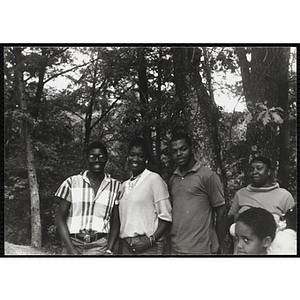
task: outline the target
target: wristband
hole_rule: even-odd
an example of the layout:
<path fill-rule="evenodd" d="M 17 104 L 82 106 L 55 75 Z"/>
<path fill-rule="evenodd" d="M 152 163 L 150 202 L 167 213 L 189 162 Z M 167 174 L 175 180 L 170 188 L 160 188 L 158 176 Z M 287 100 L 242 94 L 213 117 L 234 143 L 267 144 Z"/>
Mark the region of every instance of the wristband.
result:
<path fill-rule="evenodd" d="M 107 249 L 106 252 L 107 253 L 111 255 L 113 255 L 113 252 L 111 250 Z"/>

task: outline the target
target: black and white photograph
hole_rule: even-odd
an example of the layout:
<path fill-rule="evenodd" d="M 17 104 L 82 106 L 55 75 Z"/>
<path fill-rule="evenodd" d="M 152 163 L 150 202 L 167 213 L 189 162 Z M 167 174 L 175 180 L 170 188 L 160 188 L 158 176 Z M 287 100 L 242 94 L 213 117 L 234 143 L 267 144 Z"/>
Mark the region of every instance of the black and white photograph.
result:
<path fill-rule="evenodd" d="M 4 95 L 4 256 L 85 257 L 182 257 L 297 256 L 297 49 L 295 45 L 161 44 L 20 44 L 3 46 Z"/>
<path fill-rule="evenodd" d="M 234 0 L 222 1 L 86 1 L 82 2 L 60 1 L 42 2 L 30 1 L 6 1 L 2 3 L 0 46 L 2 113 L 2 180 L 0 264 L 1 298 L 6 299 L 103 299 L 244 299 L 296 299 L 299 267 L 297 218 L 297 111 L 299 80 L 299 11 L 294 0 L 281 2 L 259 1 L 243 2 Z"/>

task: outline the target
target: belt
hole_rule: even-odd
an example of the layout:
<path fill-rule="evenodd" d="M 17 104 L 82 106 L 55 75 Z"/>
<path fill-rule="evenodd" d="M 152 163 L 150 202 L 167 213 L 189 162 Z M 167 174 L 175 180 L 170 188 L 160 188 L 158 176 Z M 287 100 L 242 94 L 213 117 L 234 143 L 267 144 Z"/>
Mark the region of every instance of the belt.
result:
<path fill-rule="evenodd" d="M 96 241 L 108 235 L 106 234 L 108 233 L 98 233 L 90 235 L 88 234 L 69 234 L 71 235 L 69 236 L 74 238 L 88 243 Z"/>

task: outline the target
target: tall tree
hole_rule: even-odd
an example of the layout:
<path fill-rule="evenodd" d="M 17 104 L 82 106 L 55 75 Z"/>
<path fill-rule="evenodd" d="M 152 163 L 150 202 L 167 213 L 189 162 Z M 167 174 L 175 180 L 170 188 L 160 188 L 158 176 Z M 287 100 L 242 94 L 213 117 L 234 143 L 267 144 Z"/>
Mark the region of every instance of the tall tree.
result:
<path fill-rule="evenodd" d="M 285 177 L 289 167 L 288 143 L 287 139 L 289 139 L 287 114 L 288 116 L 288 70 L 289 48 L 283 47 L 251 47 L 249 48 L 237 48 L 236 52 L 239 58 L 246 102 L 247 107 L 251 115 L 249 115 L 251 122 L 248 122 L 246 139 L 248 144 L 245 163 L 245 170 L 248 171 L 249 160 L 255 155 L 259 154 L 268 157 L 272 162 L 274 166 L 279 157 L 279 152 L 276 146 L 276 141 L 279 131 L 283 132 L 280 139 L 283 144 L 280 148 L 281 153 L 281 158 L 280 163 L 286 165 L 281 167 L 280 173 Z M 280 128 L 282 121 L 282 111 L 285 122 Z M 283 184 L 287 188 L 287 181 Z"/>
<path fill-rule="evenodd" d="M 279 159 L 278 180 L 283 188 L 289 189 L 290 160 L 291 151 L 290 150 L 290 136 L 291 138 L 290 129 L 290 121 L 289 117 L 290 113 L 289 96 L 289 71 L 288 73 L 289 66 L 290 48 L 284 48 L 279 59 L 280 60 L 279 64 L 280 68 L 278 76 L 278 105 L 282 110 L 282 114 L 283 122 L 280 127 L 280 132 L 278 137 L 279 153 Z"/>
<path fill-rule="evenodd" d="M 186 55 L 186 49 L 182 48 L 172 48 L 173 63 L 174 69 L 174 79 L 175 89 L 176 93 L 174 99 L 176 106 L 175 105 L 176 110 L 173 116 L 173 127 L 180 127 L 184 128 L 184 130 L 188 131 L 191 129 L 189 124 L 189 120 L 187 116 L 186 108 L 186 104 L 187 100 L 190 96 L 189 97 L 188 75 L 189 68 L 188 68 L 188 63 Z"/>
<path fill-rule="evenodd" d="M 12 51 L 14 55 L 15 59 L 15 74 L 17 83 L 20 102 L 20 106 L 22 111 L 23 117 L 23 127 L 25 143 L 26 147 L 27 167 L 29 184 L 31 204 L 31 245 L 35 247 L 41 247 L 42 243 L 41 231 L 40 208 L 40 204 L 39 191 L 36 172 L 34 157 L 34 148 L 32 138 L 32 118 L 29 112 L 28 107 L 28 103 L 26 95 L 23 75 L 24 69 L 24 57 L 22 53 L 23 49 L 18 47 L 14 47 Z"/>
<path fill-rule="evenodd" d="M 138 61 L 138 82 L 139 86 L 140 104 L 140 112 L 145 125 L 143 135 L 149 146 L 152 146 L 152 138 L 151 133 L 150 122 L 149 117 L 150 119 L 149 108 L 148 86 L 147 73 L 147 69 L 145 55 L 145 48 L 142 48 L 142 47 L 137 49 Z"/>
<path fill-rule="evenodd" d="M 161 123 L 160 125 L 161 113 L 162 93 L 161 89 L 162 87 L 162 51 L 160 47 L 159 49 L 159 53 L 157 67 L 158 72 L 157 85 L 157 102 L 156 123 L 156 135 L 155 139 L 156 159 L 157 170 L 160 175 L 162 171 L 161 152 Z"/>
<path fill-rule="evenodd" d="M 35 247 L 41 247 L 42 243 L 40 207 L 40 199 L 35 156 L 35 148 L 34 139 L 35 127 L 39 122 L 38 118 L 45 84 L 51 80 L 79 67 L 77 66 L 67 69 L 63 67 L 64 63 L 70 63 L 69 54 L 66 52 L 68 48 L 57 48 L 53 47 L 31 48 L 12 47 L 10 50 L 13 55 L 15 79 L 16 84 L 20 101 L 19 103 L 22 115 L 22 128 L 24 135 L 26 150 L 28 179 L 30 192 L 31 210 L 31 244 Z M 48 73 L 46 68 L 49 68 Z"/>
<path fill-rule="evenodd" d="M 97 91 L 101 91 L 106 81 L 106 78 L 102 78 L 102 82 L 100 87 L 97 86 L 99 80 L 98 75 L 99 69 L 101 68 L 98 69 L 101 52 L 100 48 L 96 48 L 96 56 L 97 56 L 94 62 L 92 62 L 91 67 L 92 65 L 92 70 L 90 70 L 91 76 L 91 80 L 92 86 L 89 90 L 89 94 L 91 94 L 86 97 L 89 97 L 89 102 L 88 100 L 87 107 L 85 117 L 85 130 L 84 149 L 84 153 L 89 143 L 92 127 L 92 117 L 95 104 L 97 96 L 100 93 Z"/>
<path fill-rule="evenodd" d="M 202 55 L 200 48 L 173 48 L 174 60 L 174 74 L 176 86 L 176 92 L 180 98 L 181 108 L 185 110 L 186 120 L 191 120 L 191 113 L 188 115 L 187 108 L 188 102 L 193 101 L 199 105 L 200 114 L 205 120 L 203 127 L 203 130 L 207 133 L 209 141 L 212 145 L 213 161 L 224 185 L 225 195 L 227 199 L 227 184 L 226 171 L 223 165 L 221 153 L 221 146 L 219 134 L 219 125 L 220 113 L 214 100 L 212 90 L 209 92 L 206 88 L 202 80 L 200 73 L 200 59 Z M 194 131 L 193 125 L 186 122 L 190 132 Z"/>

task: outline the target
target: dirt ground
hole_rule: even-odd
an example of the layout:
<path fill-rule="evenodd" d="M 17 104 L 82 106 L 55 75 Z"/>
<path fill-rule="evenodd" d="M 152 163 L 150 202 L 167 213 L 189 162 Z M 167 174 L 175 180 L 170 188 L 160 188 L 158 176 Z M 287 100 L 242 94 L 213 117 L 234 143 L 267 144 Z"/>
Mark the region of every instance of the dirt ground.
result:
<path fill-rule="evenodd" d="M 37 249 L 33 247 L 29 246 L 17 245 L 6 242 L 5 241 L 4 250 L 4 254 L 7 255 L 53 255 L 52 253 L 48 253 L 44 251 L 41 249 Z"/>

